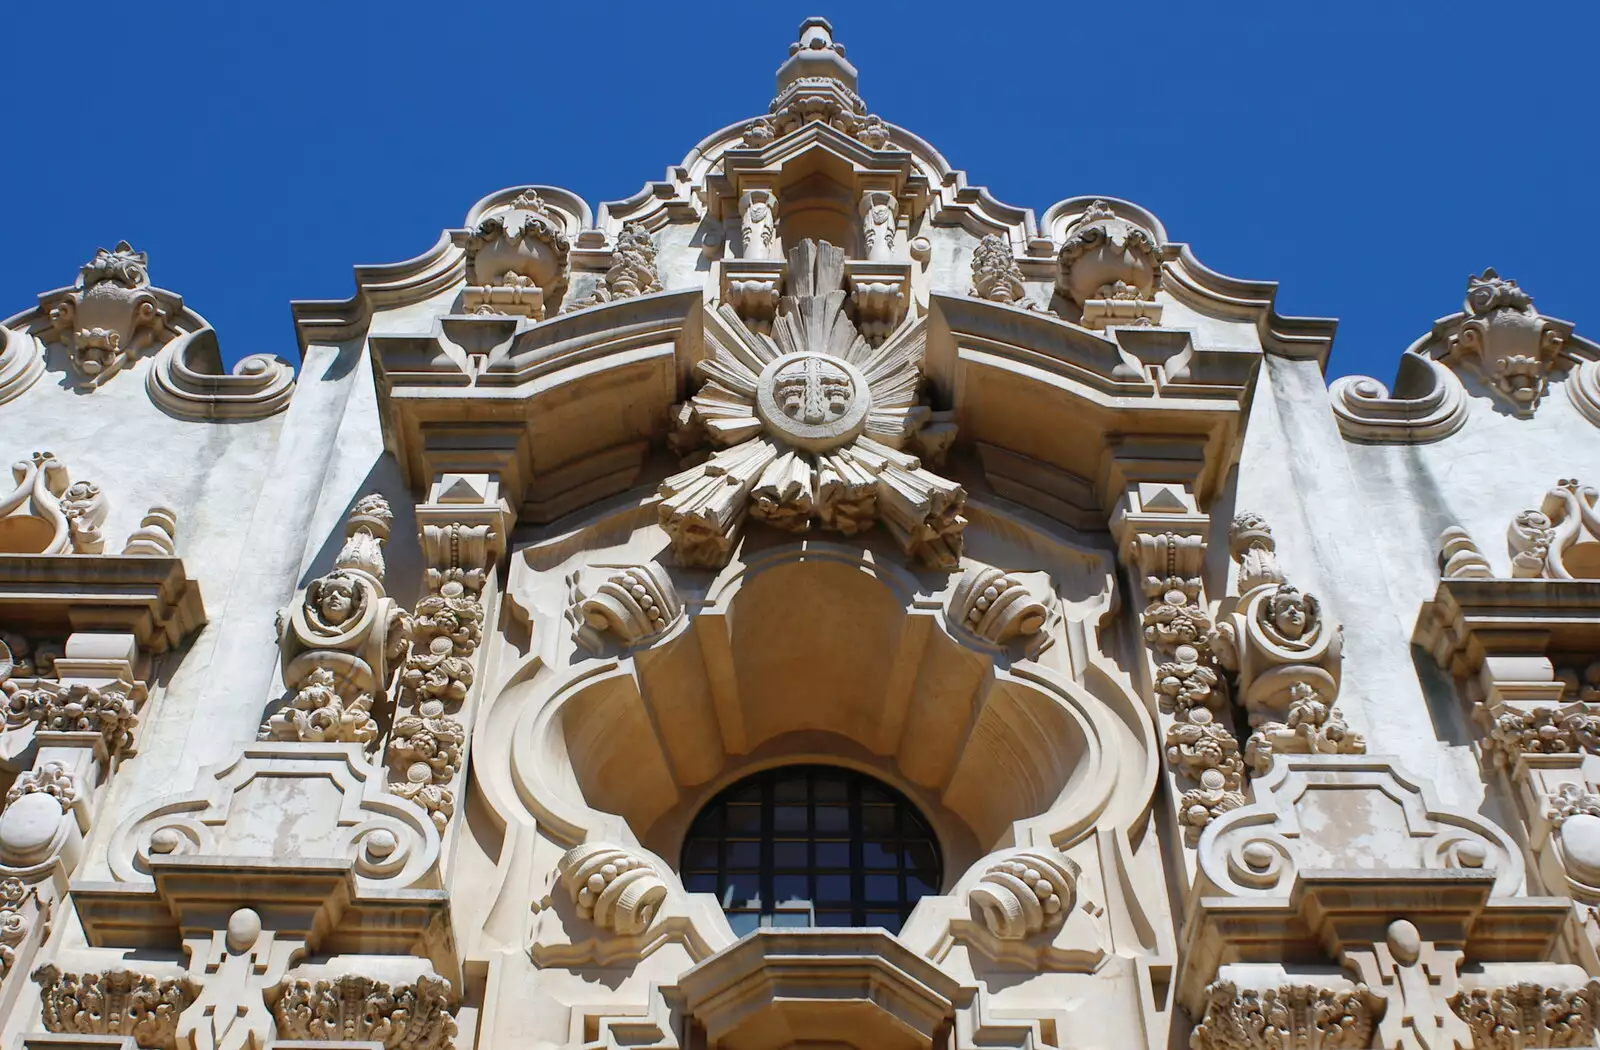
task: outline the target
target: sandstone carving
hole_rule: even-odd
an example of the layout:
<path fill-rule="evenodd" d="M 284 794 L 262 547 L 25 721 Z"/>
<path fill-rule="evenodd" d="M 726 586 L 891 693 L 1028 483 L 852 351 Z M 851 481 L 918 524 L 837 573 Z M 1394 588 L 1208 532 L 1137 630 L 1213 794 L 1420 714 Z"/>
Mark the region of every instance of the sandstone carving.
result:
<path fill-rule="evenodd" d="M 37 339 L 27 332 L 0 325 L 0 405 L 22 396 L 44 372 L 45 364 L 43 348 Z"/>
<path fill-rule="evenodd" d="M 1531 982 L 1523 982 L 1508 987 L 1462 991 L 1450 998 L 1450 1006 L 1471 1030 L 1473 1050 L 1519 1050 L 1537 1047 L 1585 1047 L 1594 1045 L 1596 1036 L 1596 1015 L 1600 1005 L 1600 981 L 1577 988 L 1554 988 Z"/>
<path fill-rule="evenodd" d="M 990 234 L 983 237 L 973 252 L 971 268 L 973 284 L 971 294 L 979 298 L 1001 303 L 1028 305 L 1024 300 L 1025 290 L 1022 273 L 1017 264 L 1008 241 L 997 235 Z"/>
<path fill-rule="evenodd" d="M 763 260 L 773 258 L 777 231 L 776 196 L 768 190 L 752 190 L 744 193 L 739 200 L 741 227 L 742 259 Z"/>
<path fill-rule="evenodd" d="M 41 729 L 58 732 L 92 732 L 100 735 L 108 752 L 114 755 L 127 751 L 133 744 L 132 730 L 138 723 L 134 699 L 126 688 L 96 688 L 80 681 L 67 685 L 46 681 L 29 688 L 19 688 L 7 697 L 4 715 L 7 728 L 35 724 Z"/>
<path fill-rule="evenodd" d="M 8 877 L 0 881 L 0 985 L 6 980 L 18 963 L 18 948 L 28 936 L 35 922 L 48 917 L 46 906 L 39 896 L 37 887 L 25 885 L 19 878 Z"/>
<path fill-rule="evenodd" d="M 573 639 L 591 652 L 599 653 L 607 635 L 628 648 L 647 643 L 667 631 L 682 615 L 683 607 L 671 578 L 660 565 L 651 563 L 620 568 L 612 572 L 589 595 L 581 591 L 577 574 L 568 579 L 572 594 L 569 618 L 574 624 Z"/>
<path fill-rule="evenodd" d="M 65 464 L 49 452 L 34 452 L 30 459 L 17 461 L 12 468 L 15 487 L 9 495 L 0 498 L 0 552 L 23 554 L 101 553 L 106 542 L 100 528 L 110 507 L 98 485 L 86 480 L 71 481 Z"/>
<path fill-rule="evenodd" d="M 1330 383 L 1330 399 L 1340 431 L 1347 439 L 1365 442 L 1418 443 L 1434 442 L 1457 432 L 1466 422 L 1470 402 L 1463 384 L 1450 368 L 1424 353 L 1409 350 L 1401 355 L 1392 390 L 1368 376 L 1347 376 Z"/>
<path fill-rule="evenodd" d="M 445 716 L 407 715 L 398 719 L 391 730 L 387 756 L 389 766 L 399 775 L 390 785 L 390 790 L 398 796 L 415 802 L 428 812 L 436 827 L 442 831 L 455 811 L 455 794 L 450 785 L 461 766 L 466 734 L 461 722 Z"/>
<path fill-rule="evenodd" d="M 63 812 L 67 811 L 78 801 L 80 796 L 77 778 L 71 770 L 61 762 L 49 761 L 19 774 L 5 797 L 8 805 L 28 794 L 40 793 L 50 796 L 58 802 Z"/>
<path fill-rule="evenodd" d="M 1542 317 L 1532 305 L 1532 298 L 1512 280 L 1500 278 L 1493 268 L 1485 270 L 1482 276 L 1469 276 L 1465 304 L 1465 318 L 1450 339 L 1446 361 L 1472 368 L 1492 390 L 1520 415 L 1530 415 L 1546 390 L 1550 373 L 1557 366 L 1571 327 Z"/>
<path fill-rule="evenodd" d="M 1037 636 L 1050 620 L 1050 608 L 1046 597 L 1037 596 L 1023 582 L 991 566 L 974 565 L 965 570 L 951 593 L 948 606 L 950 621 L 992 644 L 1004 645 L 1016 639 Z"/>
<path fill-rule="evenodd" d="M 113 250 L 99 249 L 93 259 L 82 267 L 78 286 L 50 310 L 50 323 L 77 376 L 88 386 L 99 386 L 147 350 L 169 339 L 168 315 L 149 286 L 147 253 L 134 251 L 128 241 L 120 241 Z"/>
<path fill-rule="evenodd" d="M 1493 574 L 1488 562 L 1481 550 L 1466 531 L 1458 526 L 1450 526 L 1441 533 L 1439 558 L 1442 578 L 1492 578 Z"/>
<path fill-rule="evenodd" d="M 862 233 L 865 256 L 869 261 L 887 261 L 895 258 L 897 200 L 893 194 L 882 191 L 869 191 L 862 195 L 859 206 L 862 222 Z"/>
<path fill-rule="evenodd" d="M 1112 206 L 1102 199 L 1092 202 L 1068 232 L 1058 255 L 1057 289 L 1083 311 L 1083 324 L 1099 329 L 1109 324 L 1152 324 L 1160 319 L 1160 308 L 1153 300 L 1161 282 L 1160 249 L 1150 231 L 1134 222 L 1118 217 Z"/>
<path fill-rule="evenodd" d="M 1367 748 L 1362 734 L 1350 729 L 1342 716 L 1307 683 L 1297 682 L 1292 686 L 1289 708 L 1283 721 L 1263 721 L 1246 743 L 1245 760 L 1254 772 L 1261 774 L 1269 770 L 1274 753 L 1363 754 Z"/>
<path fill-rule="evenodd" d="M 376 725 L 369 725 L 369 715 L 387 696 L 393 672 L 410 639 L 410 620 L 394 601 L 385 596 L 382 544 L 388 537 L 393 515 L 383 497 L 370 495 L 359 500 L 346 518 L 346 540 L 331 571 L 311 582 L 287 617 L 280 617 L 280 652 L 285 684 L 294 691 L 287 708 L 274 714 L 262 730 L 262 738 L 314 742 L 331 739 L 369 743 L 376 739 Z"/>
<path fill-rule="evenodd" d="M 200 990 L 188 977 L 164 978 L 123 968 L 97 972 L 64 972 L 51 963 L 36 969 L 32 978 L 41 986 L 41 1022 L 49 1032 L 88 1036 L 129 1036 L 144 1050 L 177 1050 L 176 1034 L 179 1015 L 195 1000 Z"/>
<path fill-rule="evenodd" d="M 603 281 L 588 296 L 569 305 L 564 309 L 573 310 L 662 290 L 656 266 L 656 250 L 650 233 L 643 225 L 635 223 L 624 226 L 617 236 L 612 264 L 605 273 Z"/>
<path fill-rule="evenodd" d="M 1525 754 L 1567 754 L 1583 752 L 1600 753 L 1600 703 L 1577 701 L 1558 707 L 1505 708 L 1495 709 L 1481 703 L 1474 708 L 1474 717 L 1485 733 L 1481 745 L 1486 757 L 1502 769 L 1514 765 L 1519 756 Z"/>
<path fill-rule="evenodd" d="M 1380 1002 L 1363 983 L 1344 990 L 1307 983 L 1257 989 L 1240 989 L 1233 981 L 1219 980 L 1207 987 L 1204 1017 L 1191 1036 L 1190 1050 L 1359 1050 L 1370 1046 Z"/>
<path fill-rule="evenodd" d="M 580 918 L 593 922 L 597 927 L 619 936 L 630 936 L 642 933 L 649 927 L 667 894 L 667 887 L 651 862 L 623 848 L 602 843 L 587 843 L 573 848 L 563 855 L 557 866 L 557 875 L 572 899 Z"/>
<path fill-rule="evenodd" d="M 1018 940 L 1059 926 L 1075 904 L 1079 869 L 1072 860 L 1055 850 L 1029 850 L 1014 854 L 988 867 L 979 881 L 968 893 L 969 901 L 993 935 L 1003 940 Z"/>
<path fill-rule="evenodd" d="M 845 58 L 845 45 L 833 41 L 831 24 L 824 18 L 808 18 L 801 26 L 799 40 L 790 46 L 790 58 L 778 73 L 779 94 L 771 103 L 769 116 L 753 120 L 742 133 L 745 146 L 759 149 L 811 122 L 820 122 L 835 128 L 873 149 L 888 149 L 890 138 L 888 126 L 878 117 L 867 113 L 865 104 L 855 92 L 858 72 Z"/>
<path fill-rule="evenodd" d="M 332 979 L 312 980 L 301 979 L 286 983 L 272 1009 L 280 1039 L 380 1043 L 387 1050 L 449 1050 L 458 1031 L 453 1013 L 458 1002 L 448 983 L 436 975 L 421 975 L 415 983 L 393 987 L 385 982 L 353 974 Z"/>
<path fill-rule="evenodd" d="M 1511 556 L 1512 576 L 1520 578 L 1549 578 L 1553 579 L 1592 578 L 1600 574 L 1600 515 L 1596 511 L 1597 489 L 1576 479 L 1562 479 L 1543 496 L 1540 507 L 1519 512 L 1508 526 L 1507 538 Z"/>
<path fill-rule="evenodd" d="M 705 383 L 691 401 L 689 425 L 702 429 L 713 449 L 709 459 L 661 483 L 661 521 L 681 565 L 711 568 L 725 563 L 749 516 L 794 533 L 816 527 L 851 535 L 882 521 L 906 553 L 927 566 L 951 571 L 960 559 L 965 489 L 922 468 L 921 459 L 902 450 L 929 419 L 929 410 L 916 401 L 924 339 L 922 327 L 902 330 L 877 350 L 870 347 L 844 313 L 843 253 L 829 244 L 806 241 L 790 252 L 789 289 L 771 337 L 749 330 L 726 305 L 717 312 L 730 341 L 726 345 L 707 331 L 712 356 L 697 367 Z"/>
<path fill-rule="evenodd" d="M 464 250 L 468 281 L 463 293 L 463 306 L 468 313 L 517 315 L 542 320 L 558 303 L 568 284 L 570 244 L 563 220 L 531 187 L 515 198 L 508 207 L 482 218 L 473 230 L 457 232 L 454 240 Z"/>
<path fill-rule="evenodd" d="M 483 605 L 477 594 L 469 590 L 462 579 L 445 580 L 437 589 L 419 599 L 412 617 L 412 650 L 400 677 L 400 689 L 410 705 L 427 708 L 423 714 L 440 714 L 446 705 L 461 703 L 472 685 L 474 674 L 471 660 L 482 638 Z"/>

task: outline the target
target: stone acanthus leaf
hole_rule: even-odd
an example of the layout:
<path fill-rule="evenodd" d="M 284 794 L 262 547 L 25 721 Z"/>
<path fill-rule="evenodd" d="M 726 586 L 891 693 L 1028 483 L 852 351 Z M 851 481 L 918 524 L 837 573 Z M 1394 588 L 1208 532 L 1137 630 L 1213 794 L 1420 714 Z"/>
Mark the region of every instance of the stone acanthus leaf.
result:
<path fill-rule="evenodd" d="M 1009 241 L 1001 236 L 991 234 L 983 237 L 973 252 L 971 267 L 973 286 L 970 295 L 996 302 L 1032 306 L 1024 301 L 1025 289 L 1022 273 L 1016 262 Z"/>
<path fill-rule="evenodd" d="M 0 520 L 6 523 L 14 553 L 47 554 L 77 553 L 96 554 L 103 550 L 105 540 L 100 528 L 110 507 L 98 486 L 88 481 L 71 481 L 65 464 L 49 452 L 34 452 L 30 458 L 13 463 L 14 490 L 0 499 Z"/>
<path fill-rule="evenodd" d="M 132 746 L 132 730 L 138 723 L 134 699 L 127 689 L 107 687 L 102 690 L 80 682 L 65 686 L 52 682 L 39 682 L 32 688 L 16 690 L 8 696 L 4 713 L 6 726 L 11 729 L 33 723 L 43 730 L 59 732 L 92 732 L 101 735 L 108 752 L 114 755 L 127 751 Z"/>
<path fill-rule="evenodd" d="M 463 306 L 468 313 L 517 315 L 540 320 L 558 303 L 568 284 L 570 245 L 563 219 L 537 192 L 529 188 L 516 197 L 508 207 L 482 218 L 474 229 L 456 232 L 453 239 L 464 251 L 468 283 L 463 292 Z"/>
<path fill-rule="evenodd" d="M 124 240 L 111 250 L 99 249 L 93 259 L 82 267 L 79 285 L 50 309 L 50 324 L 80 382 L 97 387 L 149 349 L 171 338 L 168 315 L 149 286 L 147 253 L 137 252 Z"/>
<path fill-rule="evenodd" d="M 1595 1045 L 1597 1012 L 1600 1008 L 1600 981 L 1576 988 L 1557 988 L 1534 982 L 1521 982 L 1507 987 L 1464 990 L 1451 997 L 1450 1006 L 1471 1031 L 1473 1050 L 1520 1050 L 1538 1047 L 1589 1047 Z"/>
<path fill-rule="evenodd" d="M 160 977 L 127 969 L 114 969 L 98 972 L 64 972 L 51 963 L 34 971 L 33 978 L 40 986 L 41 1022 L 48 1032 L 89 1036 L 130 1036 L 143 1050 L 177 1050 L 176 1035 L 179 1016 L 195 1001 L 200 988 L 188 977 Z"/>
<path fill-rule="evenodd" d="M 1571 329 L 1567 324 L 1542 317 L 1532 305 L 1532 298 L 1512 280 L 1500 278 L 1493 268 L 1485 270 L 1482 276 L 1469 276 L 1465 304 L 1465 317 L 1449 339 L 1446 363 L 1468 366 L 1519 415 L 1531 415 L 1546 390 L 1550 373 L 1558 366 Z"/>
<path fill-rule="evenodd" d="M 624 226 L 617 237 L 611 265 L 606 272 L 603 280 L 589 295 L 568 305 L 565 310 L 574 310 L 662 290 L 656 263 L 656 248 L 651 234 L 641 223 L 631 223 Z"/>
<path fill-rule="evenodd" d="M 919 458 L 903 450 L 930 419 L 931 411 L 917 401 L 926 332 L 924 324 L 901 328 L 879 348 L 872 348 L 845 313 L 844 254 L 830 245 L 807 240 L 790 252 L 788 284 L 771 336 L 750 330 L 726 303 L 717 312 L 727 344 L 707 326 L 706 339 L 711 355 L 696 367 L 704 383 L 678 421 L 690 434 L 712 446 L 710 457 L 661 483 L 660 518 L 680 565 L 713 568 L 725 564 L 749 516 L 790 532 L 808 532 L 815 526 L 852 536 L 881 520 L 905 552 L 926 566 L 949 571 L 959 565 L 965 489 L 923 468 Z"/>
<path fill-rule="evenodd" d="M 79 799 L 79 789 L 77 778 L 69 768 L 61 762 L 48 761 L 38 766 L 19 773 L 6 795 L 7 806 L 27 794 L 40 793 L 52 796 L 60 805 L 63 812 L 69 810 Z"/>
<path fill-rule="evenodd" d="M 1584 571 L 1575 572 L 1567 564 L 1568 556 L 1577 545 L 1600 542 L 1600 514 L 1595 510 L 1600 491 L 1575 479 L 1562 479 L 1544 495 L 1539 508 L 1524 510 L 1514 517 L 1507 530 L 1507 540 L 1511 558 L 1512 576 L 1519 578 L 1567 579 L 1584 575 Z"/>
<path fill-rule="evenodd" d="M 628 648 L 651 641 L 667 631 L 682 616 L 683 606 L 671 578 L 659 564 L 650 563 L 616 568 L 589 594 L 582 591 L 579 572 L 568 578 L 571 599 L 568 611 L 575 641 L 593 654 L 601 651 L 606 635 Z"/>
<path fill-rule="evenodd" d="M 1570 754 L 1582 752 L 1600 753 L 1600 705 L 1578 701 L 1559 707 L 1539 706 L 1523 709 L 1500 707 L 1493 711 L 1481 702 L 1474 709 L 1474 718 L 1486 732 L 1481 745 L 1485 757 L 1501 768 L 1510 768 L 1522 754 Z"/>
<path fill-rule="evenodd" d="M 990 932 L 1000 940 L 1018 940 L 1060 926 L 1075 905 L 1077 880 L 1080 874 L 1077 864 L 1060 852 L 1052 849 L 1019 851 L 988 867 L 968 895 Z"/>
<path fill-rule="evenodd" d="M 602 929 L 619 936 L 642 934 L 649 926 L 667 895 L 667 886 L 651 861 L 627 849 L 603 843 L 586 843 L 567 851 L 557 863 L 557 876 L 572 900 L 579 916 Z"/>
<path fill-rule="evenodd" d="M 1233 981 L 1219 980 L 1207 986 L 1205 1014 L 1191 1035 L 1190 1050 L 1361 1050 L 1371 1045 L 1377 1001 L 1364 983 L 1344 990 L 1303 983 L 1263 989 L 1240 989 Z"/>
<path fill-rule="evenodd" d="M 386 1050 L 448 1050 L 458 1030 L 454 1014 L 457 1002 L 448 982 L 438 976 L 424 974 L 413 983 L 396 986 L 360 975 L 344 975 L 333 979 L 311 980 L 301 979 L 286 983 L 272 1009 L 280 1039 L 295 1040 L 380 1043 Z"/>

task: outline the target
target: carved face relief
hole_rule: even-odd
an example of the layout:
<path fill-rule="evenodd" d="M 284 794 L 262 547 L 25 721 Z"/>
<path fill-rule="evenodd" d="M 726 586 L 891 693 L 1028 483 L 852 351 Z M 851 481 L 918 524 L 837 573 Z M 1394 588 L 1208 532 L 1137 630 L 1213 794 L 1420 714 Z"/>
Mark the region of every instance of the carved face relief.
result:
<path fill-rule="evenodd" d="M 831 450 L 851 441 L 861 430 L 870 404 L 869 386 L 857 369 L 846 361 L 822 353 L 805 352 L 785 355 L 769 364 L 760 377 L 758 388 L 758 411 L 769 431 L 794 446 L 818 452 Z"/>
<path fill-rule="evenodd" d="M 1260 607 L 1260 616 L 1269 635 L 1274 641 L 1294 647 L 1302 647 L 1310 643 L 1308 636 L 1314 632 L 1318 611 L 1316 599 L 1292 586 L 1282 584 Z"/>
<path fill-rule="evenodd" d="M 365 598 L 364 592 L 354 579 L 342 573 L 336 572 L 313 582 L 307 591 L 305 601 L 307 620 L 314 628 L 335 634 L 358 615 Z"/>

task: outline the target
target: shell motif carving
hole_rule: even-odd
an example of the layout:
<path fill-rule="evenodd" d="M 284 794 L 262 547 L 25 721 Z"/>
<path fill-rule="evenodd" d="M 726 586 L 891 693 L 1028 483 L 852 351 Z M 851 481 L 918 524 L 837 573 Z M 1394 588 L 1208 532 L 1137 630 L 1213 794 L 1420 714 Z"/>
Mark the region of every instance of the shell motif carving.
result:
<path fill-rule="evenodd" d="M 667 887 L 653 863 L 624 848 L 602 843 L 588 843 L 570 849 L 558 862 L 557 874 L 573 901 L 581 918 L 591 921 L 598 927 L 619 936 L 630 936 L 644 932 L 650 925 L 667 894 Z"/>
<path fill-rule="evenodd" d="M 1016 578 L 999 569 L 988 566 L 972 566 L 965 571 L 951 593 L 948 609 L 950 619 L 971 633 L 989 642 L 1002 645 L 1020 637 L 1037 635 L 1048 621 L 1050 611 L 1047 603 Z"/>
<path fill-rule="evenodd" d="M 1079 867 L 1069 858 L 1054 850 L 1031 850 L 1016 853 L 990 866 L 969 893 L 969 902 L 993 935 L 1003 940 L 1017 940 L 1060 926 L 1075 905 Z"/>

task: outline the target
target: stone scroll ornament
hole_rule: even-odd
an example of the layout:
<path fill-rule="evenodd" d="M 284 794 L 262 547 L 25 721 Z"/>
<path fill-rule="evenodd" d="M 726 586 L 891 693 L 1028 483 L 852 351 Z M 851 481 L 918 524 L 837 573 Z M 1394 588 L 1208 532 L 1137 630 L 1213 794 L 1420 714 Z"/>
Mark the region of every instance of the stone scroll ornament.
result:
<path fill-rule="evenodd" d="M 373 709 L 387 698 L 394 670 L 410 639 L 410 618 L 384 591 L 383 543 L 387 540 L 393 515 L 386 501 L 376 494 L 360 498 L 346 519 L 346 541 L 332 571 L 313 581 L 287 616 L 280 616 L 280 651 L 284 682 L 292 692 L 288 702 L 269 717 L 259 736 L 264 740 L 374 744 L 379 736 Z"/>
<path fill-rule="evenodd" d="M 1109 202 L 1096 199 L 1068 231 L 1058 255 L 1057 290 L 1081 309 L 1085 327 L 1102 328 L 1109 324 L 1150 325 L 1159 321 L 1162 309 L 1155 301 L 1162 274 L 1159 246 L 1153 233 L 1137 223 L 1118 216 Z"/>
<path fill-rule="evenodd" d="M 150 286 L 147 253 L 135 251 L 127 241 L 119 242 L 113 250 L 99 249 L 93 259 L 81 268 L 79 285 L 50 310 L 50 323 L 56 338 L 66 351 L 68 362 L 81 382 L 97 387 L 148 350 L 161 346 L 171 335 L 168 326 L 170 318 Z"/>
<path fill-rule="evenodd" d="M 456 232 L 454 242 L 464 250 L 468 284 L 463 291 L 463 308 L 470 314 L 525 316 L 539 321 L 554 310 L 568 286 L 570 245 L 563 217 L 531 188 L 518 195 L 507 208 L 485 217 L 472 229 Z"/>
<path fill-rule="evenodd" d="M 928 567 L 950 571 L 960 564 L 966 492 L 958 485 L 924 468 L 922 457 L 909 450 L 940 453 L 954 436 L 954 424 L 934 422 L 932 410 L 918 401 L 926 328 L 921 324 L 904 327 L 875 350 L 845 313 L 844 252 L 826 243 L 806 240 L 789 253 L 788 290 L 770 336 L 750 330 L 726 303 L 717 312 L 727 343 L 707 329 L 708 358 L 696 366 L 703 385 L 690 401 L 674 409 L 679 448 L 710 447 L 706 459 L 661 483 L 660 519 L 679 564 L 696 567 L 724 566 L 750 516 L 788 532 L 805 533 L 817 528 L 852 536 L 881 521 L 908 556 Z"/>
<path fill-rule="evenodd" d="M 573 901 L 579 917 L 615 935 L 630 936 L 643 933 L 649 926 L 667 895 L 667 886 L 651 862 L 627 849 L 603 843 L 588 843 L 570 849 L 557 863 L 557 876 Z"/>
<path fill-rule="evenodd" d="M 1597 489 L 1574 478 L 1560 480 L 1544 496 L 1538 508 L 1531 508 L 1518 513 L 1507 527 L 1507 538 L 1513 576 L 1519 578 L 1573 579 L 1594 576 L 1592 553 L 1588 559 L 1573 559 L 1577 568 L 1568 565 L 1569 557 L 1581 543 L 1584 554 L 1599 549 L 1592 545 L 1600 541 L 1600 514 L 1596 511 Z"/>
<path fill-rule="evenodd" d="M 1530 416 L 1545 392 L 1551 372 L 1557 367 L 1572 327 L 1564 322 L 1542 317 L 1532 304 L 1532 297 L 1513 280 L 1501 278 L 1492 267 L 1479 276 L 1469 276 L 1465 304 L 1465 317 L 1449 340 L 1445 363 L 1469 368 L 1480 376 L 1495 395 L 1504 400 L 1518 415 Z"/>

